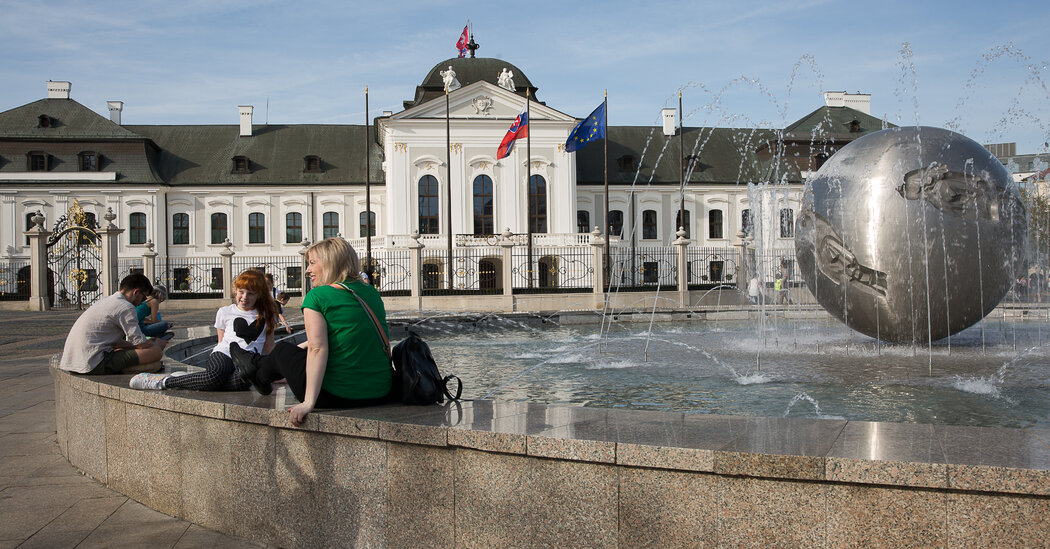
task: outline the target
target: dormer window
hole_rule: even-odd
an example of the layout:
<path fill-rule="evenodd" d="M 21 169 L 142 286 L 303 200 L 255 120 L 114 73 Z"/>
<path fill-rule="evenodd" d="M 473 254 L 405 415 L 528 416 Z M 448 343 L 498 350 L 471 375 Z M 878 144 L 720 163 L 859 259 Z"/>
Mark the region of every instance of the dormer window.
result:
<path fill-rule="evenodd" d="M 246 174 L 250 173 L 249 166 L 250 165 L 248 157 L 244 156 L 236 156 L 232 158 L 233 162 L 233 165 L 231 173 L 236 174 Z"/>
<path fill-rule="evenodd" d="M 50 116 L 42 114 L 38 118 L 38 128 L 49 128 L 53 127 L 53 120 Z"/>
<path fill-rule="evenodd" d="M 860 122 L 854 118 L 849 124 L 849 133 L 858 133 L 861 131 Z"/>
<path fill-rule="evenodd" d="M 617 159 L 617 164 L 620 170 L 629 172 L 634 171 L 638 171 L 637 162 L 634 156 L 630 155 L 625 155 Z"/>
<path fill-rule="evenodd" d="M 313 155 L 309 155 L 304 158 L 304 172 L 309 173 L 322 173 L 321 164 L 321 160 L 319 156 Z"/>
<path fill-rule="evenodd" d="M 99 156 L 96 152 L 86 151 L 78 154 L 78 163 L 80 171 L 99 171 Z"/>
<path fill-rule="evenodd" d="M 27 171 L 49 171 L 49 156 L 47 153 L 36 151 L 27 153 Z"/>

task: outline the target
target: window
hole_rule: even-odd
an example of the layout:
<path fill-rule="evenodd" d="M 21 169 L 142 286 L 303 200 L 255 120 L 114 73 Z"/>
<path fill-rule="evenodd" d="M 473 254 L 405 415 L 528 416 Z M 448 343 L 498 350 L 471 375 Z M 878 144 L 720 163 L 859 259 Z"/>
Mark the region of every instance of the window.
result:
<path fill-rule="evenodd" d="M 302 268 L 298 266 L 293 267 L 286 267 L 285 272 L 285 288 L 290 290 L 300 288 L 302 287 Z"/>
<path fill-rule="evenodd" d="M 249 230 L 248 239 L 249 243 L 265 243 L 265 214 L 261 213 L 251 213 L 249 216 Z"/>
<path fill-rule="evenodd" d="M 302 214 L 297 212 L 291 212 L 286 215 L 286 236 L 285 240 L 286 244 L 294 244 L 302 242 L 303 238 L 302 223 Z"/>
<path fill-rule="evenodd" d="M 657 221 L 657 214 L 655 210 L 644 210 L 642 216 L 642 239 L 654 239 L 658 238 Z"/>
<path fill-rule="evenodd" d="M 190 269 L 186 267 L 176 267 L 172 269 L 173 282 L 172 289 L 180 291 L 189 291 L 191 288 L 190 284 L 191 280 Z"/>
<path fill-rule="evenodd" d="M 780 238 L 794 238 L 794 229 L 793 212 L 790 208 L 780 209 Z"/>
<path fill-rule="evenodd" d="M 211 236 L 210 240 L 211 244 L 222 244 L 228 239 L 228 218 L 226 213 L 214 213 L 210 215 L 211 232 Z"/>
<path fill-rule="evenodd" d="M 428 263 L 423 265 L 422 280 L 422 285 L 423 289 L 440 289 L 442 279 L 439 265 L 434 263 Z"/>
<path fill-rule="evenodd" d="M 419 234 L 439 234 L 439 216 L 438 181 L 433 175 L 426 175 L 419 180 L 418 189 L 418 212 Z"/>
<path fill-rule="evenodd" d="M 129 221 L 129 244 L 146 244 L 146 213 L 131 213 Z"/>
<path fill-rule="evenodd" d="M 741 213 L 741 230 L 745 236 L 749 236 L 753 234 L 754 228 L 754 219 L 752 213 L 750 209 L 744 209 Z"/>
<path fill-rule="evenodd" d="M 643 284 L 659 284 L 659 263 L 654 261 L 649 262 L 643 262 Z"/>
<path fill-rule="evenodd" d="M 210 278 L 209 287 L 213 290 L 223 290 L 223 268 L 214 268 L 214 267 L 210 269 Z"/>
<path fill-rule="evenodd" d="M 99 155 L 93 152 L 81 152 L 78 156 L 79 171 L 99 171 Z"/>
<path fill-rule="evenodd" d="M 577 229 L 578 233 L 587 233 L 591 231 L 590 224 L 590 218 L 589 211 L 585 210 L 577 210 Z"/>
<path fill-rule="evenodd" d="M 250 163 L 248 157 L 244 156 L 236 156 L 232 158 L 233 164 L 231 173 L 236 174 L 246 174 L 250 173 Z"/>
<path fill-rule="evenodd" d="M 359 215 L 359 237 L 376 236 L 376 223 L 375 212 L 361 212 Z"/>
<path fill-rule="evenodd" d="M 177 213 L 172 216 L 172 245 L 182 245 L 189 244 L 189 216 L 185 213 Z"/>
<path fill-rule="evenodd" d="M 491 178 L 486 175 L 480 175 L 474 179 L 473 188 L 473 234 L 478 235 L 489 235 L 494 234 L 493 193 L 493 183 Z"/>
<path fill-rule="evenodd" d="M 325 212 L 322 217 L 323 233 L 322 232 L 323 238 L 327 238 L 336 237 L 339 233 L 339 214 L 336 212 Z"/>
<path fill-rule="evenodd" d="M 724 261 L 718 260 L 720 261 L 709 261 L 708 266 L 708 273 L 710 281 L 715 282 L 721 282 L 723 279 L 724 265 Z"/>
<path fill-rule="evenodd" d="M 620 210 L 611 210 L 609 213 L 609 221 L 608 234 L 611 236 L 622 236 L 623 226 L 623 212 Z"/>
<path fill-rule="evenodd" d="M 724 238 L 723 231 L 723 212 L 719 209 L 714 209 L 709 211 L 709 239 L 720 239 Z"/>
<path fill-rule="evenodd" d="M 27 171 L 49 171 L 49 155 L 42 152 L 29 152 L 27 155 Z"/>
<path fill-rule="evenodd" d="M 322 173 L 321 164 L 321 160 L 319 156 L 313 155 L 309 155 L 304 158 L 304 172 L 311 173 Z"/>
<path fill-rule="evenodd" d="M 529 201 L 531 214 L 529 220 L 529 226 L 532 233 L 547 233 L 547 202 L 546 183 L 544 178 L 538 175 L 534 175 L 530 178 L 529 189 Z"/>
<path fill-rule="evenodd" d="M 812 170 L 819 170 L 828 159 L 830 156 L 828 153 L 822 152 L 817 154 L 813 157 L 812 166 Z"/>
<path fill-rule="evenodd" d="M 497 260 L 491 259 L 481 259 L 478 264 L 478 274 L 479 288 L 483 290 L 490 290 L 499 288 L 499 271 L 497 265 Z"/>
<path fill-rule="evenodd" d="M 558 281 L 557 276 L 558 270 L 556 258 L 549 256 L 545 256 L 538 259 L 537 266 L 538 284 L 540 288 L 554 288 L 558 286 Z"/>
<path fill-rule="evenodd" d="M 625 155 L 617 159 L 617 164 L 620 171 L 629 172 L 636 172 L 638 169 L 637 163 L 635 157 L 631 155 Z"/>
<path fill-rule="evenodd" d="M 676 214 L 676 220 L 675 229 L 676 235 L 679 228 L 684 228 L 685 233 L 685 238 L 690 238 L 691 231 L 690 222 L 690 212 L 687 210 L 684 211 L 684 223 L 682 217 L 682 210 L 679 210 L 678 214 Z"/>
<path fill-rule="evenodd" d="M 50 116 L 46 115 L 38 115 L 38 127 L 43 128 L 52 128 L 54 120 Z"/>

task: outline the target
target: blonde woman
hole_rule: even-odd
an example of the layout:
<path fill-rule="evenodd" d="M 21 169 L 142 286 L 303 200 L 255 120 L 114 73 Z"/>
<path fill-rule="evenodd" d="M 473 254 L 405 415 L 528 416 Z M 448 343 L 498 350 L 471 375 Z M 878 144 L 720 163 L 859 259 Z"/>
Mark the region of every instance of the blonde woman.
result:
<path fill-rule="evenodd" d="M 368 312 L 354 296 L 360 297 L 377 317 L 382 328 L 389 335 L 384 306 L 377 290 L 360 279 L 361 263 L 355 251 L 344 239 L 336 237 L 323 240 L 309 247 L 306 254 L 308 264 L 307 271 L 313 287 L 303 299 L 303 313 L 307 342 L 299 346 L 280 341 L 269 355 L 263 356 L 242 350 L 236 345 L 231 345 L 231 353 L 239 376 L 263 394 L 270 394 L 272 382 L 284 378 L 300 403 L 288 410 L 292 425 L 301 425 L 307 415 L 316 408 L 343 408 L 373 405 L 385 402 L 391 387 L 391 368 L 382 341 Z"/>

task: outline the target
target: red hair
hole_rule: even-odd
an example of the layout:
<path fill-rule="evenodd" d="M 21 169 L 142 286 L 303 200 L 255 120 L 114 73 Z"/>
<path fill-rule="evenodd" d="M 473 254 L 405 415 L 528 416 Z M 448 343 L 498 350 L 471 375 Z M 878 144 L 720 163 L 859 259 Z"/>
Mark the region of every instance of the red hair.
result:
<path fill-rule="evenodd" d="M 257 297 L 255 304 L 255 309 L 264 320 L 267 334 L 273 334 L 277 321 L 277 304 L 273 299 L 264 273 L 254 270 L 247 270 L 242 273 L 234 280 L 234 289 L 244 289 L 254 293 Z"/>

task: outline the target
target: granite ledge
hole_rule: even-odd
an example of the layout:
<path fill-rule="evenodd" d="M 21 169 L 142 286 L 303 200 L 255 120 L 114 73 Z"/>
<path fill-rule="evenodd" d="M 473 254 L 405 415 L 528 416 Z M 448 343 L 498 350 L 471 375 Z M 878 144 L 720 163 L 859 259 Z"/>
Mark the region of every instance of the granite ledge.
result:
<path fill-rule="evenodd" d="M 266 397 L 253 392 L 209 392 L 176 391 L 156 393 L 128 389 L 128 376 L 77 376 L 53 369 L 52 375 L 71 389 L 100 398 L 206 418 L 435 447 L 456 447 L 497 453 L 655 469 L 716 473 L 723 475 L 877 485 L 1050 496 L 1050 430 L 964 427 L 780 418 L 744 418 L 659 412 L 549 406 L 522 402 L 473 401 L 426 407 L 390 405 L 348 410 L 320 410 L 309 416 L 307 424 L 299 428 L 289 425 L 285 409 L 296 401 L 283 388 Z M 966 453 L 954 448 L 965 442 Z"/>

